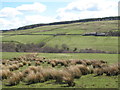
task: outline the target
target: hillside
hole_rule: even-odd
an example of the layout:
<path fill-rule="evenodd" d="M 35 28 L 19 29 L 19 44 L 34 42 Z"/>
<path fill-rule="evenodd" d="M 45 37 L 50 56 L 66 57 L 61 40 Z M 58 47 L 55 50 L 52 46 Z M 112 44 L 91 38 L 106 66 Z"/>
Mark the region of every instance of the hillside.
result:
<path fill-rule="evenodd" d="M 105 20 L 107 21 L 103 21 L 79 22 L 71 23 L 67 24 L 63 24 L 51 25 L 42 26 L 30 29 L 21 30 L 11 31 L 3 32 L 2 41 L 3 42 L 7 42 L 28 44 L 32 43 L 37 44 L 43 42 L 45 42 L 45 44 L 42 48 L 46 46 L 55 47 L 56 45 L 59 49 L 64 44 L 68 46 L 70 50 L 71 51 L 72 51 L 76 48 L 78 49 L 75 51 L 79 51 L 82 49 L 90 49 L 106 51 L 114 52 L 118 52 L 118 37 L 112 36 L 83 36 L 84 34 L 89 33 L 95 33 L 93 32 L 102 33 L 111 32 L 116 32 L 118 29 L 118 20 Z"/>

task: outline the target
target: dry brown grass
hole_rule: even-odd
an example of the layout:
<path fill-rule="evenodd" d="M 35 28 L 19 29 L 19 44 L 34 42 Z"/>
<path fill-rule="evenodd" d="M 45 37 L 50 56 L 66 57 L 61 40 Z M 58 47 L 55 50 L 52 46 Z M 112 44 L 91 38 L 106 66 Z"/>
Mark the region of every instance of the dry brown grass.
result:
<path fill-rule="evenodd" d="M 3 70 L 1 72 L 3 73 L 0 74 L 1 76 L 0 77 L 2 77 L 2 79 L 6 79 L 10 77 L 12 74 L 13 73 L 8 70 Z"/>
<path fill-rule="evenodd" d="M 36 79 L 37 77 L 38 82 L 44 82 L 44 80 L 45 82 L 44 77 L 41 72 L 37 72 L 36 75 Z"/>
<path fill-rule="evenodd" d="M 12 65 L 13 70 L 18 70 L 19 69 L 19 65 L 15 64 Z"/>
<path fill-rule="evenodd" d="M 24 81 L 28 84 L 31 84 L 39 82 L 38 81 L 38 80 L 35 73 L 32 71 L 26 76 L 26 77 Z"/>
<path fill-rule="evenodd" d="M 74 79 L 74 78 L 71 73 L 70 73 L 67 71 L 61 70 L 60 72 L 62 75 L 62 80 L 66 82 L 68 85 L 69 86 L 75 86 Z"/>
<path fill-rule="evenodd" d="M 28 63 L 25 61 L 22 62 L 24 66 L 25 65 Z"/>
<path fill-rule="evenodd" d="M 52 76 L 55 81 L 56 79 L 56 83 L 61 83 L 63 79 L 62 78 L 62 73 L 59 71 L 54 69 L 53 71 L 52 69 Z"/>
<path fill-rule="evenodd" d="M 29 61 L 27 62 L 28 66 L 31 66 L 31 62 Z"/>
<path fill-rule="evenodd" d="M 91 65 L 92 64 L 91 60 L 85 60 L 83 61 L 87 64 L 85 65 Z"/>
<path fill-rule="evenodd" d="M 38 61 L 36 61 L 35 64 L 35 66 L 40 66 L 41 63 Z"/>
<path fill-rule="evenodd" d="M 86 75 L 90 73 L 89 68 L 88 70 L 87 66 L 83 65 L 76 65 L 76 68 L 77 66 L 82 73 L 82 75 Z"/>
<path fill-rule="evenodd" d="M 94 74 L 97 74 L 94 76 L 98 76 L 103 75 L 104 71 L 102 68 L 95 68 L 94 70 Z"/>
<path fill-rule="evenodd" d="M 9 62 L 9 60 L 4 60 L 6 59 L 2 60 L 2 64 L 5 65 L 7 65 Z"/>
<path fill-rule="evenodd" d="M 35 74 L 38 70 L 39 69 L 35 66 L 29 66 L 29 68 L 32 72 L 33 70 Z"/>
<path fill-rule="evenodd" d="M 5 84 L 11 86 L 19 84 L 23 77 L 22 73 L 20 72 L 16 73 L 12 73 L 14 74 L 7 80 L 8 84 Z"/>
<path fill-rule="evenodd" d="M 66 70 L 70 73 L 71 73 L 74 78 L 80 78 L 82 75 L 82 73 L 80 69 L 76 66 L 69 66 L 69 68 L 68 66 Z"/>
<path fill-rule="evenodd" d="M 23 67 L 23 63 L 19 63 L 18 65 L 19 67 Z"/>
<path fill-rule="evenodd" d="M 22 73 L 24 77 L 25 77 L 32 71 L 28 68 L 24 70 L 23 69 Z"/>
<path fill-rule="evenodd" d="M 95 63 L 92 63 L 93 68 L 101 68 L 101 63 L 99 62 Z"/>
<path fill-rule="evenodd" d="M 53 61 L 49 63 L 53 66 L 51 67 L 54 67 L 56 66 L 56 63 Z"/>
<path fill-rule="evenodd" d="M 107 76 L 114 76 L 120 74 L 120 72 L 117 66 L 110 66 L 106 68 L 105 67 L 104 71 Z"/>
<path fill-rule="evenodd" d="M 53 78 L 52 75 L 51 71 L 53 70 L 49 69 L 45 68 L 47 69 L 43 69 L 41 73 L 43 76 L 45 81 L 47 81 Z"/>

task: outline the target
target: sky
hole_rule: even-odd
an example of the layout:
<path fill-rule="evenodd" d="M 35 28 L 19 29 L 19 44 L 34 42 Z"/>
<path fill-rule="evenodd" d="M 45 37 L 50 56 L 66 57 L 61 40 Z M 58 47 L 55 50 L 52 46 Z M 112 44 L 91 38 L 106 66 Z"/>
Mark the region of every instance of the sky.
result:
<path fill-rule="evenodd" d="M 42 23 L 48 23 L 62 21 L 76 20 L 81 19 L 92 18 L 105 17 L 114 16 L 118 16 L 118 4 L 119 0 L 1 0 L 0 3 L 0 30 L 4 30 L 13 29 L 27 25 Z"/>

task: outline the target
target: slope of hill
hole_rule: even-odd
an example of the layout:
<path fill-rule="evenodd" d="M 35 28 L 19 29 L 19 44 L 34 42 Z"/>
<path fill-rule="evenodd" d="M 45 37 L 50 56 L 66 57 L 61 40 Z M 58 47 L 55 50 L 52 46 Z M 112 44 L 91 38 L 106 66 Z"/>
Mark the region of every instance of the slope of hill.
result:
<path fill-rule="evenodd" d="M 51 25 L 36 27 L 37 28 L 23 30 L 9 31 L 3 33 L 2 42 L 17 42 L 26 44 L 30 43 L 34 43 L 37 44 L 41 42 L 45 42 L 46 43 L 44 47 L 46 46 L 50 46 L 53 47 L 58 46 L 59 49 L 61 46 L 61 45 L 65 44 L 71 49 L 69 50 L 74 50 L 74 48 L 77 48 L 77 51 L 80 51 L 80 49 L 91 49 L 107 51 L 116 52 L 118 51 L 118 37 L 108 36 L 99 36 L 101 37 L 95 36 L 82 36 L 83 34 L 88 33 L 95 32 L 102 33 L 109 32 L 113 31 L 113 32 L 118 30 L 118 20 L 107 20 L 105 21 L 84 22 L 79 22 L 67 24 L 63 24 Z"/>

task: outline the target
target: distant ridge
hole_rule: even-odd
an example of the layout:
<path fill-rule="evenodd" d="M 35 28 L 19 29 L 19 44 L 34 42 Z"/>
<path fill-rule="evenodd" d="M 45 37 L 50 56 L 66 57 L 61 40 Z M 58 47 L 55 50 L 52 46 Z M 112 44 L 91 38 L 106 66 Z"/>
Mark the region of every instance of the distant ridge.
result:
<path fill-rule="evenodd" d="M 99 18 L 94 18 L 82 19 L 78 20 L 66 21 L 56 22 L 44 24 L 37 24 L 29 25 L 17 28 L 18 29 L 10 29 L 11 31 L 22 30 L 30 29 L 42 26 L 53 25 L 66 24 L 74 23 L 81 22 L 86 22 L 97 21 L 101 21 L 114 20 L 120 20 L 120 16 L 115 16 L 111 17 L 107 17 Z M 7 31 L 9 30 L 7 30 L 0 30 L 4 32 Z"/>

